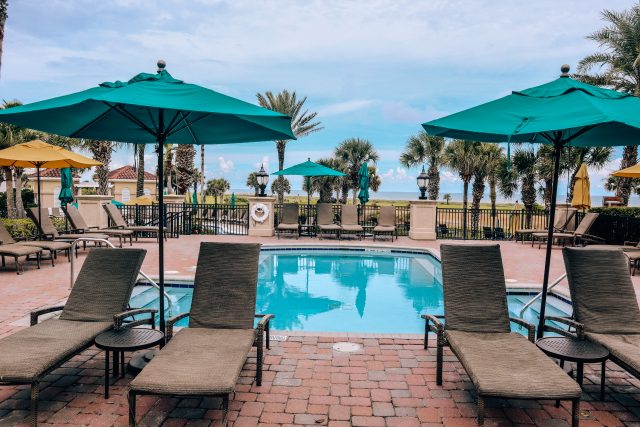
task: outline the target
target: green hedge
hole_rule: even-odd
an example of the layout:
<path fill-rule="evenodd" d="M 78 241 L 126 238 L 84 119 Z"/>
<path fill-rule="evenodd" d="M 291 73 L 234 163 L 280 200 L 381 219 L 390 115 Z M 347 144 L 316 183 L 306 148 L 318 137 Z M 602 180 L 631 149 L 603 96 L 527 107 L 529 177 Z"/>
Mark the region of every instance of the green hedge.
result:
<path fill-rule="evenodd" d="M 36 225 L 29 219 L 12 219 L 0 218 L 0 219 L 7 229 L 9 233 L 14 239 L 18 240 L 33 239 L 37 233 Z M 63 231 L 65 228 L 65 223 L 64 219 L 58 218 L 53 218 L 54 225 L 58 231 Z"/>
<path fill-rule="evenodd" d="M 640 207 L 598 207 L 594 208 L 590 208 L 590 212 L 600 213 L 613 216 L 622 216 L 640 218 Z"/>

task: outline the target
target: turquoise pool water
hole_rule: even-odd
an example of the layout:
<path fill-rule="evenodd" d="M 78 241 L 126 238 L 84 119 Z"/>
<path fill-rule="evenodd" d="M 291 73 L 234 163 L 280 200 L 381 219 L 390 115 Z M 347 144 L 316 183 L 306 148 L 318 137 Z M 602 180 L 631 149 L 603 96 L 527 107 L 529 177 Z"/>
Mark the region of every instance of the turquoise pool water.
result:
<path fill-rule="evenodd" d="M 272 329 L 335 332 L 396 333 L 424 333 L 424 322 L 419 316 L 424 313 L 443 314 L 443 293 L 441 281 L 441 269 L 439 261 L 430 255 L 386 251 L 323 250 L 296 249 L 292 250 L 263 250 L 260 263 L 256 313 L 272 313 L 276 316 L 272 323 Z M 173 300 L 173 314 L 189 311 L 193 288 L 178 285 L 166 287 Z M 157 289 L 141 286 L 136 288 L 130 303 L 132 307 L 158 307 Z M 508 298 L 510 310 L 515 317 L 530 295 L 510 294 Z M 525 312 L 525 319 L 537 322 L 537 306 Z M 547 311 L 549 315 L 565 315 L 560 311 L 551 306 Z M 188 322 L 185 318 L 179 325 L 187 326 Z"/>

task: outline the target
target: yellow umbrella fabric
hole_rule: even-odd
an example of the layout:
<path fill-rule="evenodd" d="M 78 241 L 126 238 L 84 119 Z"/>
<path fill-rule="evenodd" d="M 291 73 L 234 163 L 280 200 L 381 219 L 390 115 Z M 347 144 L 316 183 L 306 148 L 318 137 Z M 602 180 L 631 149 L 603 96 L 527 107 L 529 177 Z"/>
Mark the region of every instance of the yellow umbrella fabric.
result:
<path fill-rule="evenodd" d="M 75 153 L 58 146 L 55 146 L 39 140 L 34 140 L 29 142 L 24 143 L 13 146 L 0 151 L 0 166 L 11 166 L 23 168 L 53 168 L 57 169 L 69 167 L 78 168 L 84 168 L 101 165 L 101 163 L 89 158 Z"/>
<path fill-rule="evenodd" d="M 636 178 L 640 178 L 640 164 L 636 164 L 636 165 L 618 171 L 613 173 L 612 175 L 615 176 L 619 177 Z"/>
<path fill-rule="evenodd" d="M 590 189 L 590 182 L 587 167 L 585 163 L 582 163 L 576 175 L 576 179 L 573 190 L 573 195 L 571 205 L 575 208 L 584 210 L 591 208 Z"/>
<path fill-rule="evenodd" d="M 128 201 L 123 204 L 128 205 L 141 205 L 148 206 L 153 205 L 155 201 L 152 197 L 147 195 L 142 195 L 144 196 L 139 196 Z"/>

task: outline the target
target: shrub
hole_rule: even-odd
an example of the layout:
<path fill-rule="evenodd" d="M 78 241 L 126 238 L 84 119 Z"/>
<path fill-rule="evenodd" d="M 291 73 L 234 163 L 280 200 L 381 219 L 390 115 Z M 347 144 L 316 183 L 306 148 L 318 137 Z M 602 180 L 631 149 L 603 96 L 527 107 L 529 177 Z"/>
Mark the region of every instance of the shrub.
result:
<path fill-rule="evenodd" d="M 35 225 L 31 219 L 12 219 L 0 218 L 9 233 L 14 239 L 18 240 L 33 239 L 37 234 L 37 230 Z M 59 232 L 63 231 L 65 228 L 65 220 L 61 218 L 53 218 L 54 225 Z"/>
<path fill-rule="evenodd" d="M 640 207 L 596 207 L 590 209 L 590 212 L 601 213 L 606 215 L 631 217 L 640 218 Z"/>

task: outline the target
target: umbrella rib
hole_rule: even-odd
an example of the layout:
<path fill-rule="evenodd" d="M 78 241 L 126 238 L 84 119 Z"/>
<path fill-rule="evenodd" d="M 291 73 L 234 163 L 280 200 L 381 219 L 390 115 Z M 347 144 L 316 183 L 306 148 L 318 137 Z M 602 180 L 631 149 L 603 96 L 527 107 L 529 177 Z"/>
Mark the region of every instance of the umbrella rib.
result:
<path fill-rule="evenodd" d="M 188 126 L 187 129 L 190 134 L 196 145 L 200 145 L 200 144 L 197 137 L 196 136 L 190 126 Z M 187 121 L 187 117 L 183 117 L 183 119 L 186 123 Z M 182 116 L 184 116 L 185 115 L 181 112 L 178 113 Z"/>
<path fill-rule="evenodd" d="M 79 134 L 87 129 L 92 126 L 100 120 L 107 116 L 110 112 L 114 110 L 114 106 L 107 104 L 109 103 L 104 103 L 110 108 L 104 112 L 97 117 L 92 120 L 88 123 L 84 125 L 80 128 L 69 135 L 70 137 L 74 138 L 78 136 Z"/>
<path fill-rule="evenodd" d="M 149 107 L 146 107 L 145 110 L 146 110 L 150 120 L 154 128 L 158 128 L 158 126 L 156 124 L 151 111 Z"/>
<path fill-rule="evenodd" d="M 153 136 L 157 136 L 157 131 L 150 128 L 136 117 L 129 112 L 124 108 L 123 108 L 121 104 L 113 105 L 113 109 L 128 119 L 136 124 L 141 128 Z M 105 104 L 110 105 L 109 102 Z"/>
<path fill-rule="evenodd" d="M 185 119 L 187 118 L 184 119 L 185 125 L 181 127 L 175 129 L 168 133 L 167 132 L 167 137 L 168 137 L 183 130 L 184 129 L 189 127 L 205 118 L 209 116 L 210 113 L 207 113 L 203 115 L 194 120 L 195 121 L 189 122 Z"/>
<path fill-rule="evenodd" d="M 170 132 L 178 122 L 176 122 L 176 121 L 182 112 L 181 110 L 177 110 L 173 118 L 170 122 L 168 126 L 166 127 L 166 131 Z M 191 110 L 187 115 L 187 117 L 191 114 Z"/>

